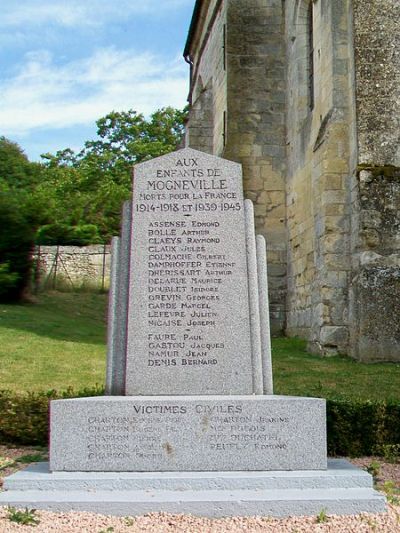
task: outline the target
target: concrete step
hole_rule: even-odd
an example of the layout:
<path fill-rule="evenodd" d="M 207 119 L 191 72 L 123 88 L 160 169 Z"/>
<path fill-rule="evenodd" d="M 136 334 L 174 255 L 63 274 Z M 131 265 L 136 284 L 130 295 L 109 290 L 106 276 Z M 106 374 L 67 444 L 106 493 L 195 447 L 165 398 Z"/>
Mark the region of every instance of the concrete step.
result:
<path fill-rule="evenodd" d="M 263 490 L 190 490 L 178 491 L 146 490 L 136 491 L 132 490 L 58 491 L 31 490 L 27 491 L 8 491 L 0 494 L 0 505 L 8 505 L 63 512 L 72 510 L 86 511 L 109 515 L 125 516 L 140 515 L 152 512 L 183 513 L 211 517 L 242 516 L 251 516 L 255 515 L 280 517 L 295 515 L 317 515 L 322 509 L 328 514 L 346 515 L 364 512 L 377 513 L 385 511 L 385 498 L 374 489 L 309 489 Z"/>
<path fill-rule="evenodd" d="M 48 463 L 39 463 L 31 466 L 5 479 L 4 486 L 5 490 L 124 490 L 234 490 L 238 489 L 255 490 L 305 489 L 354 488 L 373 488 L 372 478 L 368 473 L 341 459 L 330 459 L 328 463 L 328 469 L 324 471 L 305 471 L 233 472 L 152 472 L 148 473 L 78 472 L 49 472 Z"/>
<path fill-rule="evenodd" d="M 330 460 L 328 471 L 264 472 L 162 472 L 145 473 L 49 472 L 47 463 L 38 463 L 5 479 L 5 491 L 0 494 L 0 504 L 58 511 L 78 510 L 115 515 L 137 515 L 154 512 L 182 513 L 213 517 L 262 515 L 267 516 L 316 515 L 323 509 L 329 514 L 355 514 L 363 512 L 377 513 L 385 511 L 385 497 L 372 489 L 372 476 L 343 460 Z"/>

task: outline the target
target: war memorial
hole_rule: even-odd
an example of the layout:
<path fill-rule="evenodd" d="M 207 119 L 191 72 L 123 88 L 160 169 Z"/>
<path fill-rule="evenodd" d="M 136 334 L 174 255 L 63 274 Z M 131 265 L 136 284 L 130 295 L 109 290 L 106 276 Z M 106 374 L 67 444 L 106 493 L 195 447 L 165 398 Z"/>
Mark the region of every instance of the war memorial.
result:
<path fill-rule="evenodd" d="M 0 504 L 56 510 L 83 510 L 124 516 L 160 511 L 216 517 L 261 515 L 278 516 L 315 514 L 324 509 L 333 515 L 384 511 L 386 498 L 374 490 L 371 476 L 341 459 L 327 459 L 325 399 L 274 395 L 269 324 L 266 248 L 264 237 L 255 235 L 252 201 L 243 199 L 242 165 L 188 148 L 137 165 L 134 169 L 133 201 L 124 205 L 121 235 L 113 239 L 112 274 L 109 302 L 106 396 L 52 401 L 50 412 L 50 461 L 28 467 L 6 479 Z"/>

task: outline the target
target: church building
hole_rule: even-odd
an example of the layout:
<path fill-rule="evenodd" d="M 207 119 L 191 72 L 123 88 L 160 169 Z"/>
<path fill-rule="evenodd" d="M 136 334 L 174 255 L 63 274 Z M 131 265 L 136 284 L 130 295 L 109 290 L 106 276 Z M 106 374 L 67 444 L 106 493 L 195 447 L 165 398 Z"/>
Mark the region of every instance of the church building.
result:
<path fill-rule="evenodd" d="M 190 111 L 186 137 L 187 146 L 239 162 L 243 165 L 245 196 L 254 202 L 257 231 L 267 239 L 271 321 L 272 333 L 307 338 L 311 351 L 322 355 L 345 354 L 362 361 L 400 361 L 400 0 L 196 0 L 184 54 L 190 66 Z"/>

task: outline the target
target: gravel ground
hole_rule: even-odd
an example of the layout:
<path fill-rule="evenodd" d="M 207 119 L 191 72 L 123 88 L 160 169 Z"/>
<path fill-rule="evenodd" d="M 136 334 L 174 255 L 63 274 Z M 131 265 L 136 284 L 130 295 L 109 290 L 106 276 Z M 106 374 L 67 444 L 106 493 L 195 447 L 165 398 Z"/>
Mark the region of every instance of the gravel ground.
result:
<path fill-rule="evenodd" d="M 380 488 L 387 482 L 393 482 L 395 487 L 400 490 L 400 463 L 393 464 L 393 463 L 384 462 L 381 457 L 362 457 L 364 458 L 349 459 L 352 463 L 361 468 L 366 469 L 372 463 L 379 463 L 379 472 L 376 481 L 378 488 Z"/>
<path fill-rule="evenodd" d="M 395 533 L 400 531 L 400 507 L 395 508 L 391 506 L 388 513 L 378 515 L 366 514 L 356 516 L 340 517 L 327 517 L 327 521 L 323 523 L 317 523 L 316 517 L 297 517 L 285 519 L 276 519 L 256 517 L 252 518 L 207 519 L 184 515 L 170 515 L 163 513 L 151 514 L 135 518 L 119 518 L 83 513 L 73 513 L 57 514 L 46 512 L 37 512 L 37 516 L 40 521 L 36 528 L 14 524 L 4 517 L 5 512 L 0 510 L 0 531 L 5 533 L 37 531 L 41 533 L 53 532 L 116 533 L 136 533 L 141 532 L 164 533 L 176 532 L 195 533 L 220 533 L 224 532 L 235 533 L 243 532 L 292 533 L 326 532 L 333 533 L 365 533 L 369 532 L 386 533 Z"/>
<path fill-rule="evenodd" d="M 37 448 L 27 447 L 9 447 L 0 445 L 0 490 L 3 484 L 3 478 L 8 476 L 12 474 L 12 473 L 25 467 L 28 464 L 20 463 L 14 463 L 18 458 L 23 457 L 29 455 L 36 455 L 41 454 L 46 461 L 47 454 Z M 10 462 L 12 464 L 9 466 L 3 466 Z"/>
<path fill-rule="evenodd" d="M 249 532 L 284 533 L 317 533 L 321 532 L 338 533 L 400 533 L 400 503 L 388 505 L 388 512 L 383 514 L 365 514 L 354 516 L 339 517 L 333 516 L 293 517 L 285 519 L 274 519 L 266 517 L 211 519 L 200 518 L 187 515 L 172 515 L 164 513 L 149 514 L 144 516 L 119 518 L 88 513 L 53 513 L 37 510 L 32 516 L 39 522 L 35 525 L 23 525 L 10 521 L 8 516 L 9 512 L 6 508 L 0 508 L 0 533 L 31 532 L 45 533 L 49 532 L 82 533 L 136 533 L 140 532 L 163 533 L 177 532 L 192 533 L 218 533 L 227 532 L 232 533 Z M 350 460 L 364 469 L 373 462 L 379 463 L 379 471 L 377 481 L 379 488 L 388 482 L 396 489 L 400 489 L 400 464 L 391 464 L 383 462 L 381 458 L 367 457 Z M 38 453 L 38 449 L 28 448 L 8 448 L 0 445 L 0 475 L 5 476 L 26 465 L 17 464 L 1 469 L 1 459 L 8 458 L 13 461 L 19 457 Z"/>

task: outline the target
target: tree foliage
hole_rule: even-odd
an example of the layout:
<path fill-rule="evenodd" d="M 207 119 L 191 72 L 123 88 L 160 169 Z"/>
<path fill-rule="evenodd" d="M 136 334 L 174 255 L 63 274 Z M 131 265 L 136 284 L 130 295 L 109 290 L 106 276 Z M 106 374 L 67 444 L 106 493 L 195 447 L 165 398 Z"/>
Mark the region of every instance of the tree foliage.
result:
<path fill-rule="evenodd" d="M 17 143 L 11 141 L 0 135 L 0 180 L 3 186 L 6 185 L 15 190 L 19 189 L 32 190 L 40 180 L 41 168 L 40 164 L 31 163 Z"/>
<path fill-rule="evenodd" d="M 81 245 L 108 242 L 112 235 L 119 233 L 121 205 L 130 196 L 132 167 L 136 163 L 171 152 L 177 148 L 182 138 L 186 112 L 169 107 L 154 112 L 148 119 L 132 110 L 124 112 L 112 112 L 97 121 L 97 138 L 86 142 L 83 149 L 77 153 L 68 148 L 53 154 L 47 153 L 42 156 L 42 163 L 31 163 L 17 144 L 0 136 L 0 300 L 17 300 L 24 292 L 29 282 L 31 266 L 31 253 L 35 237 L 38 244 L 68 244 Z"/>
<path fill-rule="evenodd" d="M 132 165 L 168 153 L 176 149 L 182 138 L 186 112 L 169 107 L 157 111 L 147 120 L 143 115 L 131 110 L 124 112 L 112 112 L 97 121 L 97 139 L 86 142 L 83 149 L 77 153 L 70 149 L 58 151 L 55 155 L 44 154 L 43 180 L 36 192 L 47 200 L 47 206 L 53 210 L 52 222 L 72 226 L 79 226 L 88 224 L 97 226 L 100 237 L 106 242 L 119 231 L 121 204 L 131 195 Z"/>
<path fill-rule="evenodd" d="M 40 175 L 40 166 L 28 162 L 27 158 L 19 146 L 0 136 L 0 301 L 17 301 L 22 297 L 30 281 L 31 261 L 31 252 L 33 247 L 35 226 L 35 222 L 38 218 L 36 211 L 31 209 L 29 198 Z"/>

